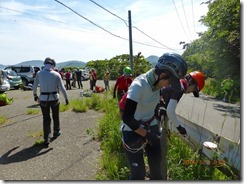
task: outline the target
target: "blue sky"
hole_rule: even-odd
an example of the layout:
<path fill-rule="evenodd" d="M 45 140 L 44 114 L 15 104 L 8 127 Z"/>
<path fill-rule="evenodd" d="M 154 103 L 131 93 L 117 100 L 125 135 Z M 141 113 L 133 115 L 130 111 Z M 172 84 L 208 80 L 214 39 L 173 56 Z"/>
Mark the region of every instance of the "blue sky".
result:
<path fill-rule="evenodd" d="M 139 52 L 146 57 L 153 55 L 160 56 L 165 52 L 176 52 L 181 54 L 183 52 L 182 47 L 179 43 L 181 41 L 190 42 L 198 37 L 197 32 L 205 31 L 207 28 L 200 24 L 199 20 L 201 16 L 206 15 L 208 9 L 206 4 L 200 5 L 204 0 L 109 0 L 58 0 L 71 8 L 83 17 L 79 16 L 64 6 L 54 0 L 1 0 L 0 3 L 0 64 L 15 64 L 24 61 L 39 59 L 37 60 L 43 60 L 47 57 L 53 57 L 58 63 L 70 60 L 78 60 L 87 62 L 91 60 L 109 59 L 117 55 L 125 54 L 129 54 L 129 46 L 128 11 L 131 10 L 132 26 L 132 40 L 138 43 L 133 43 L 133 54 L 135 55 Z M 95 4 L 96 3 L 116 15 L 116 17 Z"/>

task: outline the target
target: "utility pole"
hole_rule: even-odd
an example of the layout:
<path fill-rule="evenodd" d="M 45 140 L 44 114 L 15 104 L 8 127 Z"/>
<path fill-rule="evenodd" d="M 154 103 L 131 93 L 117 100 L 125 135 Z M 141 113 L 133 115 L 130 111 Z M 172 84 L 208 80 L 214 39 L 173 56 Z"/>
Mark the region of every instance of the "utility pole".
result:
<path fill-rule="evenodd" d="M 128 17 L 129 27 L 129 43 L 130 57 L 130 66 L 133 74 L 134 69 L 133 68 L 133 53 L 132 38 L 132 33 L 131 18 L 131 12 L 129 9 L 128 13 Z"/>

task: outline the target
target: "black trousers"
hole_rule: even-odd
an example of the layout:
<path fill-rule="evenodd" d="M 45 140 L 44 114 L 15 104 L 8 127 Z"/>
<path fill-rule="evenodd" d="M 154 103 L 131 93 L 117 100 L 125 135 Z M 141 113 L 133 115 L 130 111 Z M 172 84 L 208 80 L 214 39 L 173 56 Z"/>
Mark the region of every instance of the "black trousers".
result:
<path fill-rule="evenodd" d="M 81 80 L 77 80 L 79 90 L 81 88 L 83 88 L 83 85 Z"/>
<path fill-rule="evenodd" d="M 60 103 L 59 100 L 56 100 L 52 101 L 41 101 L 40 104 L 42 112 L 43 118 L 43 123 L 44 139 L 48 139 L 50 137 L 51 129 L 51 125 L 50 108 L 52 111 L 53 127 L 53 131 L 55 132 L 60 130 L 59 110 Z"/>
<path fill-rule="evenodd" d="M 129 179 L 132 180 L 144 180 L 146 175 L 146 172 L 144 158 L 144 153 L 146 153 L 148 159 L 148 163 L 150 171 L 150 180 L 163 180 L 163 178 L 161 166 L 162 159 L 161 148 L 160 144 L 154 145 L 147 144 L 145 148 L 135 153 L 133 153 L 125 149 L 127 159 L 129 163 L 130 167 L 131 174 Z M 152 126 L 152 127 L 151 131 L 156 133 L 157 135 L 158 131 L 158 126 Z"/>
<path fill-rule="evenodd" d="M 66 79 L 66 90 L 71 89 L 71 86 L 70 79 Z"/>

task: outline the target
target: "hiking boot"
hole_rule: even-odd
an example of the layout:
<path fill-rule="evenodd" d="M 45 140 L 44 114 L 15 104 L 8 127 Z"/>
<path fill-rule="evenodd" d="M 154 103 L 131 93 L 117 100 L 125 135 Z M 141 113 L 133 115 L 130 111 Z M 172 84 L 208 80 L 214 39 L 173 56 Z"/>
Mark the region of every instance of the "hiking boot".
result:
<path fill-rule="evenodd" d="M 43 145 L 46 147 L 48 147 L 49 143 L 50 143 L 49 139 L 44 139 L 44 141 Z"/>
<path fill-rule="evenodd" d="M 58 131 L 54 131 L 53 135 L 53 139 L 55 139 L 59 136 L 61 135 L 61 131 L 60 130 Z"/>

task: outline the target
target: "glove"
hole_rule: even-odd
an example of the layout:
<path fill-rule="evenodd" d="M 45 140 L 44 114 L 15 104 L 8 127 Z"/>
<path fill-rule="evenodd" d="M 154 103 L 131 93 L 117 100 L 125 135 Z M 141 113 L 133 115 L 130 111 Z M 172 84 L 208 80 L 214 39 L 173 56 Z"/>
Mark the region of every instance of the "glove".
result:
<path fill-rule="evenodd" d="M 113 96 L 114 100 L 116 98 L 116 94 L 114 92 Z"/>
<path fill-rule="evenodd" d="M 65 100 L 67 106 L 69 103 L 68 99 Z"/>
<path fill-rule="evenodd" d="M 154 145 L 160 144 L 160 140 L 159 136 L 155 134 L 148 131 L 146 134 L 145 138 L 147 139 L 149 144 Z"/>
<path fill-rule="evenodd" d="M 39 101 L 39 97 L 36 95 L 34 95 L 34 101 Z"/>
<path fill-rule="evenodd" d="M 185 128 L 180 125 L 177 127 L 177 129 L 181 135 L 186 135 L 187 133 Z"/>

